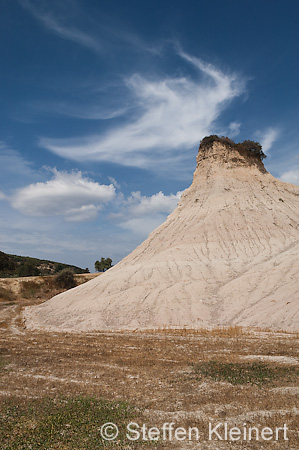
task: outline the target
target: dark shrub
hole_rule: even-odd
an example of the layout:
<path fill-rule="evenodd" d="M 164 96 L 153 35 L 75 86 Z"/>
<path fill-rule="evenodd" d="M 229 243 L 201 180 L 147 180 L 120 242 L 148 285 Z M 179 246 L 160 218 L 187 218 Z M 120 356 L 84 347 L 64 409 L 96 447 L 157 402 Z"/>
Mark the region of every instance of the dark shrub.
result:
<path fill-rule="evenodd" d="M 227 146 L 231 147 L 235 147 L 236 146 L 235 142 L 227 137 L 222 136 L 220 137 L 216 135 L 211 135 L 202 139 L 201 143 L 200 141 L 200 146 L 201 148 L 206 147 L 213 144 L 215 142 L 219 142 L 226 145 Z"/>
<path fill-rule="evenodd" d="M 250 140 L 246 140 L 241 143 L 236 143 L 232 140 L 227 137 L 222 136 L 220 137 L 216 135 L 211 135 L 202 139 L 200 143 L 200 148 L 205 148 L 211 145 L 215 142 L 223 143 L 227 147 L 236 149 L 241 152 L 245 152 L 248 156 L 255 157 L 261 160 L 267 157 L 263 151 L 262 152 L 262 147 L 260 143 Z"/>
<path fill-rule="evenodd" d="M 69 289 L 74 287 L 77 285 L 76 284 L 73 271 L 69 269 L 64 269 L 58 273 L 55 277 L 55 283 L 57 287 L 65 289 Z"/>
<path fill-rule="evenodd" d="M 104 272 L 110 268 L 112 267 L 112 259 L 110 258 L 106 258 L 106 259 L 102 257 L 100 262 L 98 259 L 95 263 L 95 270 L 100 272 Z"/>
<path fill-rule="evenodd" d="M 8 255 L 1 251 L 0 252 L 0 271 L 10 271 L 15 269 L 15 264 L 12 258 Z"/>
<path fill-rule="evenodd" d="M 262 150 L 262 147 L 260 143 L 254 141 L 248 140 L 246 140 L 241 143 L 237 144 L 237 149 L 243 150 L 247 152 L 252 154 L 252 155 L 256 156 L 262 160 L 265 158 L 266 158 L 266 156 Z"/>
<path fill-rule="evenodd" d="M 55 272 L 56 273 L 61 272 L 64 268 L 63 264 L 59 263 L 56 265 Z"/>
<path fill-rule="evenodd" d="M 18 275 L 19 277 L 38 276 L 40 275 L 40 273 L 37 267 L 35 266 L 30 262 L 26 262 L 18 268 Z"/>

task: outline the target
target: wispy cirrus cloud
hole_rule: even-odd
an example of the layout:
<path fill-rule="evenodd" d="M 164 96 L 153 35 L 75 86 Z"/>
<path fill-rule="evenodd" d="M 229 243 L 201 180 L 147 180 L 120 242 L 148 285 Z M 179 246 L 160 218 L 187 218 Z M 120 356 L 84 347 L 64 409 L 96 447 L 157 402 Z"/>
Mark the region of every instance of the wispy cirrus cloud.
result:
<path fill-rule="evenodd" d="M 114 126 L 102 134 L 82 137 L 78 139 L 51 139 L 44 137 L 39 140 L 41 146 L 65 158 L 77 161 L 104 161 L 129 166 L 151 169 L 160 169 L 167 166 L 179 165 L 186 156 L 182 153 L 195 146 L 204 135 L 208 134 L 217 118 L 230 101 L 242 94 L 245 88 L 244 80 L 235 74 L 226 74 L 217 68 L 179 50 L 177 54 L 181 57 L 182 64 L 186 64 L 197 73 L 197 77 L 187 76 L 156 77 L 149 79 L 140 74 L 134 74 L 124 80 L 124 85 L 129 93 L 132 107 L 132 112 L 125 122 Z M 121 100 L 118 108 L 122 108 Z"/>
<path fill-rule="evenodd" d="M 33 108 L 39 112 L 43 112 L 47 114 L 52 113 L 58 115 L 66 116 L 79 119 L 94 120 L 104 120 L 113 119 L 119 117 L 123 115 L 129 110 L 129 106 L 125 106 L 121 108 L 117 109 L 112 107 L 108 105 L 102 106 L 98 104 L 77 104 L 59 101 L 55 102 L 42 102 L 30 102 L 30 108 L 34 107 Z"/>
<path fill-rule="evenodd" d="M 54 175 L 52 179 L 46 182 L 35 183 L 20 189 L 12 196 L 11 203 L 13 207 L 23 214 L 30 216 L 63 216 L 65 220 L 74 222 L 85 221 L 95 219 L 99 211 L 103 205 L 111 201 L 115 195 L 115 187 L 112 185 L 101 185 L 84 177 L 80 171 L 76 172 L 60 172 L 55 169 L 53 171 Z"/>
<path fill-rule="evenodd" d="M 47 0 L 19 0 L 19 4 L 30 12 L 39 22 L 45 28 L 63 39 L 71 41 L 87 48 L 97 53 L 107 53 L 107 47 L 117 49 L 125 47 L 128 50 L 144 54 L 145 52 L 154 55 L 162 55 L 165 43 L 160 41 L 150 44 L 143 40 L 140 35 L 135 34 L 132 30 L 125 27 L 122 21 L 117 20 L 115 14 L 111 17 L 104 15 L 100 22 L 93 19 L 93 17 L 84 14 L 84 8 L 80 8 L 78 4 L 75 0 L 65 0 L 59 4 L 59 2 L 47 2 Z M 86 20 L 85 26 L 88 30 L 88 32 L 83 31 L 76 27 L 70 25 L 69 13 L 68 9 L 76 12 L 75 16 L 82 18 Z M 57 6 L 64 6 L 62 15 L 56 12 Z"/>
<path fill-rule="evenodd" d="M 5 184 L 6 187 L 14 186 L 19 183 L 29 179 L 35 178 L 36 174 L 33 168 L 33 163 L 29 161 L 22 155 L 17 151 L 11 148 L 4 142 L 0 141 L 0 182 L 3 188 Z"/>
<path fill-rule="evenodd" d="M 23 0 L 19 3 L 30 12 L 44 27 L 58 36 L 62 38 L 76 43 L 98 53 L 102 53 L 103 48 L 98 40 L 87 33 L 73 27 L 67 25 L 61 21 L 55 16 L 51 13 L 42 8 L 38 7 L 32 2 L 28 0 Z"/>

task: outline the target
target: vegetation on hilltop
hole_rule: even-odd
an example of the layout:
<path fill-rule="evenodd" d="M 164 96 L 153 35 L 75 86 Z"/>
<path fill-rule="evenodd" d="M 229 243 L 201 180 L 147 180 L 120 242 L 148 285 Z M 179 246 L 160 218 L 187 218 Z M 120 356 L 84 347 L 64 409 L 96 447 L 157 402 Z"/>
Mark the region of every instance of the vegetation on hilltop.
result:
<path fill-rule="evenodd" d="M 240 143 L 236 143 L 231 139 L 227 137 L 222 136 L 220 137 L 216 135 L 211 135 L 202 139 L 200 143 L 200 148 L 205 148 L 211 145 L 215 142 L 219 142 L 229 148 L 235 149 L 241 152 L 246 152 L 250 156 L 259 158 L 262 161 L 266 156 L 262 149 L 262 145 L 257 142 L 249 140 L 245 140 Z"/>
<path fill-rule="evenodd" d="M 35 258 L 7 254 L 0 251 L 0 277 L 20 277 L 46 275 L 52 275 L 56 273 L 60 272 L 64 269 L 70 269 L 74 273 L 78 274 L 85 273 L 89 273 L 88 269 L 83 269 L 79 267 L 47 260 L 42 260 Z"/>

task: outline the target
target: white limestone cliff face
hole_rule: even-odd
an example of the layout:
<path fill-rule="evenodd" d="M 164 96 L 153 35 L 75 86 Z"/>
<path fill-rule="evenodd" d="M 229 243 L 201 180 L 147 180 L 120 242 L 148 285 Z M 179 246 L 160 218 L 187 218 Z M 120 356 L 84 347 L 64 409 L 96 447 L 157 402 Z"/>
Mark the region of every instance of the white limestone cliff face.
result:
<path fill-rule="evenodd" d="M 279 181 L 266 171 L 261 161 L 215 141 L 210 147 L 199 150 L 193 183 L 183 194 L 177 207 L 162 225 L 152 232 L 144 242 L 118 264 L 102 275 L 78 287 L 56 296 L 42 305 L 25 308 L 26 327 L 66 331 L 135 329 L 173 327 L 188 327 L 195 328 L 234 325 L 291 330 L 299 330 L 299 187 Z"/>

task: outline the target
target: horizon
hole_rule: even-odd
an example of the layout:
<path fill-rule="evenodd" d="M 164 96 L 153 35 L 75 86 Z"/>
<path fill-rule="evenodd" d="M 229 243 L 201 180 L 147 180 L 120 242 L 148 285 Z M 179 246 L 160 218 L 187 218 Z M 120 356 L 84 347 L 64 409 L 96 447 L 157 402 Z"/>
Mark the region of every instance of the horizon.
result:
<path fill-rule="evenodd" d="M 248 139 L 260 142 L 266 155 L 265 166 L 270 173 L 283 181 L 299 184 L 299 165 L 297 124 L 299 63 L 294 56 L 298 47 L 297 3 L 284 8 L 280 4 L 264 5 L 247 1 L 227 5 L 220 1 L 198 3 L 193 0 L 184 8 L 180 2 L 167 1 L 145 5 L 135 0 L 126 5 L 118 0 L 102 6 L 94 0 L 67 0 L 63 3 L 31 0 L 9 2 L 5 0 L 1 4 L 1 49 L 3 68 L 0 75 L 2 86 L 0 152 L 1 200 L 0 250 L 6 253 L 60 262 L 94 270 L 94 262 L 102 257 L 111 257 L 114 265 L 142 242 L 175 208 L 182 192 L 191 184 L 200 141 L 206 136 L 214 134 L 227 136 L 239 142 Z"/>

